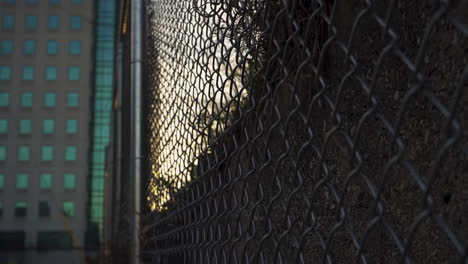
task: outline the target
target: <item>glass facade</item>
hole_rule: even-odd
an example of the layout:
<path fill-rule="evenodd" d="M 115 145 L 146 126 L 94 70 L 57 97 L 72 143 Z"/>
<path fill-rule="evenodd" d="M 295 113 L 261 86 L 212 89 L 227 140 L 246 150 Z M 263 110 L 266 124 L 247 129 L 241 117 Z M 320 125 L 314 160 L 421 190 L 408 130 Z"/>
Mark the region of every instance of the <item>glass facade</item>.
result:
<path fill-rule="evenodd" d="M 101 0 L 97 2 L 95 46 L 95 76 L 93 106 L 93 119 L 92 138 L 91 161 L 91 169 L 90 173 L 91 177 L 90 204 L 90 222 L 98 225 L 101 236 L 103 227 L 104 186 L 106 150 L 110 142 L 110 131 L 112 107 L 113 83 L 114 59 L 115 33 L 116 5 L 115 0 Z"/>

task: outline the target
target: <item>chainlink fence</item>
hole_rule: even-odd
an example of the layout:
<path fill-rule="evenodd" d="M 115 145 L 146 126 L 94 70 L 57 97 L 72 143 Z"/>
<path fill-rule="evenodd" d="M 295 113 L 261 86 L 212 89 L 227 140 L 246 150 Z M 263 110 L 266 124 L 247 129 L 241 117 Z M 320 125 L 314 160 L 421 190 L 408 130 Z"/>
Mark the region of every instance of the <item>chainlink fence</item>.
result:
<path fill-rule="evenodd" d="M 142 240 L 145 257 L 153 263 L 461 263 L 467 263 L 468 209 L 468 1 L 340 0 L 154 0 L 149 3 L 146 101 L 148 146 L 147 174 L 148 210 L 144 217 Z"/>

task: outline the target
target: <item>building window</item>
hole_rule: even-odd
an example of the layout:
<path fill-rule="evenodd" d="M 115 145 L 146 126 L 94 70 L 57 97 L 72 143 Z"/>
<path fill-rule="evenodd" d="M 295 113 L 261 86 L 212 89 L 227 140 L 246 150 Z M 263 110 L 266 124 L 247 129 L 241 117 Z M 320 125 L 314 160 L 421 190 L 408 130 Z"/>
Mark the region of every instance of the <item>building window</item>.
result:
<path fill-rule="evenodd" d="M 48 40 L 47 43 L 47 54 L 50 55 L 57 55 L 58 53 L 58 42 L 55 40 Z"/>
<path fill-rule="evenodd" d="M 48 15 L 48 19 L 47 28 L 50 30 L 57 30 L 59 29 L 60 17 L 57 15 L 50 15 L 49 17 Z"/>
<path fill-rule="evenodd" d="M 34 15 L 27 15 L 25 18 L 25 26 L 26 30 L 36 30 L 38 22 L 38 17 Z"/>
<path fill-rule="evenodd" d="M 48 173 L 42 173 L 40 176 L 40 189 L 47 190 L 51 189 L 52 187 L 52 174 Z"/>
<path fill-rule="evenodd" d="M 34 55 L 35 53 L 36 45 L 36 41 L 34 40 L 25 40 L 23 43 L 23 51 L 24 55 Z"/>
<path fill-rule="evenodd" d="M 11 80 L 12 71 L 11 70 L 11 66 L 4 65 L 0 65 L 0 80 Z"/>
<path fill-rule="evenodd" d="M 4 119 L 0 119 L 0 134 L 6 134 L 8 133 L 9 125 L 8 120 Z M 67 122 L 69 121 L 68 119 Z"/>
<path fill-rule="evenodd" d="M 34 80 L 34 67 L 32 66 L 25 66 L 23 69 L 23 74 L 22 79 L 25 80 L 30 81 Z"/>
<path fill-rule="evenodd" d="M 3 145 L 0 145 L 0 161 L 5 161 L 7 158 L 7 147 Z"/>
<path fill-rule="evenodd" d="M 72 55 L 79 55 L 81 52 L 81 42 L 78 40 L 74 40 L 69 42 L 69 54 Z"/>
<path fill-rule="evenodd" d="M 71 0 L 72 4 L 82 4 L 82 0 Z"/>
<path fill-rule="evenodd" d="M 30 159 L 30 147 L 28 146 L 18 146 L 18 148 L 17 157 L 18 161 L 29 161 Z"/>
<path fill-rule="evenodd" d="M 80 79 L 80 68 L 77 66 L 70 66 L 68 70 L 68 79 L 71 81 L 75 81 Z"/>
<path fill-rule="evenodd" d="M 44 161 L 52 161 L 54 157 L 54 150 L 53 146 L 47 145 L 41 147 L 41 160 Z"/>
<path fill-rule="evenodd" d="M 32 121 L 30 120 L 20 120 L 19 125 L 19 133 L 22 135 L 30 134 L 32 130 Z"/>
<path fill-rule="evenodd" d="M 74 119 L 69 119 L 71 120 L 66 120 L 66 133 L 69 134 L 76 134 L 78 131 L 78 120 Z"/>
<path fill-rule="evenodd" d="M 8 107 L 9 105 L 9 98 L 10 96 L 8 92 L 0 92 L 0 107 Z"/>
<path fill-rule="evenodd" d="M 48 108 L 50 108 L 55 107 L 56 103 L 56 93 L 54 92 L 47 92 L 45 93 L 44 94 L 44 106 Z"/>
<path fill-rule="evenodd" d="M 13 15 L 4 15 L 3 18 L 2 22 L 2 26 L 3 30 L 8 31 L 10 31 L 14 29 L 15 20 L 15 16 Z"/>
<path fill-rule="evenodd" d="M 15 206 L 14 215 L 16 217 L 26 217 L 27 213 L 27 202 L 25 201 L 19 201 L 21 202 L 16 202 Z"/>
<path fill-rule="evenodd" d="M 78 107 L 79 103 L 79 94 L 76 92 L 71 92 L 67 94 L 67 106 L 70 107 Z"/>
<path fill-rule="evenodd" d="M 71 29 L 76 30 L 81 29 L 81 16 L 71 16 L 70 20 L 71 28 Z"/>
<path fill-rule="evenodd" d="M 20 96 L 20 103 L 21 107 L 25 108 L 29 108 L 32 107 L 33 103 L 33 96 L 32 92 L 22 92 Z"/>
<path fill-rule="evenodd" d="M 38 211 L 38 216 L 41 217 L 49 217 L 51 213 L 51 210 L 50 205 L 48 201 L 41 201 L 39 202 Z"/>
<path fill-rule="evenodd" d="M 3 55 L 8 55 L 12 54 L 13 50 L 13 41 L 11 40 L 2 40 L 1 43 L 0 50 L 0 54 Z"/>
<path fill-rule="evenodd" d="M 43 134 L 53 134 L 55 129 L 55 120 L 51 119 L 45 119 L 47 120 L 43 120 Z"/>
<path fill-rule="evenodd" d="M 17 189 L 21 189 L 23 190 L 28 188 L 28 183 L 29 175 L 24 173 L 20 173 L 22 174 L 18 174 L 16 178 L 16 187 Z"/>
<path fill-rule="evenodd" d="M 27 0 L 27 4 L 30 5 L 34 5 L 38 3 L 38 0 Z"/>
<path fill-rule="evenodd" d="M 57 78 L 57 67 L 53 66 L 49 66 L 47 67 L 46 68 L 46 80 L 56 80 Z"/>
<path fill-rule="evenodd" d="M 76 175 L 73 173 L 65 173 L 64 176 L 64 189 L 69 190 L 74 190 L 76 187 Z"/>
<path fill-rule="evenodd" d="M 2 190 L 4 188 L 5 184 L 5 175 L 1 173 L 0 174 L 0 190 Z"/>
<path fill-rule="evenodd" d="M 58 5 L 60 2 L 60 0 L 49 0 L 49 4 L 54 5 Z"/>
<path fill-rule="evenodd" d="M 5 178 L 4 174 L 0 174 L 0 190 L 4 188 L 5 184 Z"/>
<path fill-rule="evenodd" d="M 65 160 L 68 161 L 75 161 L 77 158 L 77 147 L 75 146 L 66 146 L 65 149 Z"/>
<path fill-rule="evenodd" d="M 64 216 L 69 217 L 73 217 L 75 214 L 75 206 L 73 202 L 71 201 L 64 201 L 63 204 L 63 212 Z"/>

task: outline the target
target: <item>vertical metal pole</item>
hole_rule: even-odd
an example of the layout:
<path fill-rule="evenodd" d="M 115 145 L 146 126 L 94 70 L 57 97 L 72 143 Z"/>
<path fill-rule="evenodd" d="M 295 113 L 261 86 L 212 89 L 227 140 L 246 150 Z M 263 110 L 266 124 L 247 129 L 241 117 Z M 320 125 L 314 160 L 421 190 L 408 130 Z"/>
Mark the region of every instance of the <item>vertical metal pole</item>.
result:
<path fill-rule="evenodd" d="M 134 223 L 133 237 L 134 249 L 132 253 L 132 263 L 136 264 L 140 264 L 140 243 L 139 239 L 140 227 L 140 222 L 141 176 L 141 141 L 142 107 L 141 103 L 142 69 L 142 65 L 141 61 L 142 57 L 142 5 L 141 0 L 131 0 L 131 62 L 132 108 L 132 150 L 133 162 L 134 196 L 134 210 L 133 225 Z"/>

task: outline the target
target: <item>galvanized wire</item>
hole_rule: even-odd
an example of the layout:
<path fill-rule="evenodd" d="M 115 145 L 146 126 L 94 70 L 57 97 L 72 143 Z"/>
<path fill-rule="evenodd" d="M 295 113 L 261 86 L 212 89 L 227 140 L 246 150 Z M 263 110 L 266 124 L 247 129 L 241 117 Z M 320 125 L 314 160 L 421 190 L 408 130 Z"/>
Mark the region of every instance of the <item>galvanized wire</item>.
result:
<path fill-rule="evenodd" d="M 148 160 L 147 205 L 152 211 L 144 216 L 143 255 L 158 263 L 467 263 L 468 213 L 468 99 L 468 1 L 278 0 L 153 0 L 150 4 L 149 18 L 146 89 L 149 155 Z"/>

